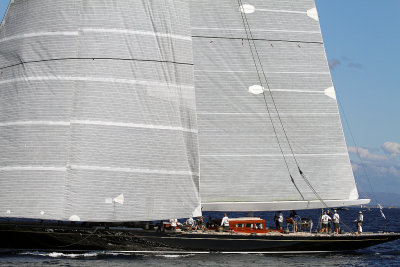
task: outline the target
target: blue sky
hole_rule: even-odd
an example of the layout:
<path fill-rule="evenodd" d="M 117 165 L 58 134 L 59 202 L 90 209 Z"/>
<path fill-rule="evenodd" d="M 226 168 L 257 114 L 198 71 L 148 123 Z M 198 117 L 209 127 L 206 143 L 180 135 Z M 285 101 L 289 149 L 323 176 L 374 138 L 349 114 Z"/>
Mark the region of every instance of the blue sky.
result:
<path fill-rule="evenodd" d="M 3 18 L 5 12 L 9 3 L 9 0 L 0 0 L 0 18 Z"/>
<path fill-rule="evenodd" d="M 346 123 L 342 117 L 345 134 L 357 183 L 362 190 L 370 193 L 371 189 L 364 173 L 367 172 L 375 192 L 387 192 L 400 193 L 400 68 L 400 0 L 337 0 L 333 1 L 325 0 L 316 0 L 328 59 L 331 67 L 332 77 L 339 100 L 345 111 L 361 155 L 361 162 L 356 155 L 356 150 Z M 0 0 L 0 18 L 2 18 L 8 4 L 9 0 Z"/>
<path fill-rule="evenodd" d="M 375 0 L 337 0 L 333 1 L 321 0 L 316 0 L 325 46 L 333 80 L 339 100 L 344 109 L 361 156 L 361 162 L 356 154 L 356 150 L 342 113 L 342 120 L 356 180 L 362 191 L 372 192 L 366 176 L 369 177 L 375 192 L 387 192 L 400 193 L 400 49 L 400 0 L 387 0 L 383 1 Z"/>

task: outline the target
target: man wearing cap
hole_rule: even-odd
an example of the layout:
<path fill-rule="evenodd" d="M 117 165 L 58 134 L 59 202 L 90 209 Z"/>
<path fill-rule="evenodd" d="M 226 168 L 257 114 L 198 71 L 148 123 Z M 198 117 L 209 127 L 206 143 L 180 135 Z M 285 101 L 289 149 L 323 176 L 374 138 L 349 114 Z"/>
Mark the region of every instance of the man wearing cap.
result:
<path fill-rule="evenodd" d="M 337 211 L 338 210 L 334 210 L 333 221 L 334 228 L 334 232 L 335 234 L 339 234 L 340 227 L 339 225 L 340 221 L 340 217 Z"/>

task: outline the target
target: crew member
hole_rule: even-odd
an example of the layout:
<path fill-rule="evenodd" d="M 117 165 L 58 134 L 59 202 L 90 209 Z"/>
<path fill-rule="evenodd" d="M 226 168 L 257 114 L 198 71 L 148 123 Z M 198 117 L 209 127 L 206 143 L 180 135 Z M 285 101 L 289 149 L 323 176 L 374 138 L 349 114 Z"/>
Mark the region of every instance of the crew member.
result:
<path fill-rule="evenodd" d="M 282 230 L 283 220 L 283 215 L 281 211 L 277 211 L 275 214 L 274 220 L 275 218 L 276 229 L 278 230 Z"/>
<path fill-rule="evenodd" d="M 289 216 L 295 230 L 296 233 L 298 230 L 298 223 L 300 219 L 300 218 L 297 214 L 295 210 L 291 210 L 290 214 Z"/>
<path fill-rule="evenodd" d="M 171 230 L 174 231 L 176 230 L 178 220 L 176 219 L 170 219 Z"/>
<path fill-rule="evenodd" d="M 362 228 L 363 220 L 363 216 L 362 211 L 359 211 L 359 215 L 357 221 L 357 228 L 358 234 L 361 234 L 363 230 Z"/>
<path fill-rule="evenodd" d="M 205 229 L 204 217 L 202 216 L 198 216 L 196 222 L 197 228 L 202 230 L 203 232 Z"/>
<path fill-rule="evenodd" d="M 338 210 L 334 210 L 333 220 L 334 230 L 335 234 L 339 234 L 340 228 L 339 224 L 340 222 L 340 217 L 337 211 Z"/>
<path fill-rule="evenodd" d="M 226 213 L 225 212 L 223 219 L 222 217 L 221 226 L 223 226 L 224 230 L 225 231 L 229 231 L 229 219 Z"/>
<path fill-rule="evenodd" d="M 192 217 L 191 217 L 187 219 L 186 222 L 186 229 L 188 230 L 192 230 L 194 226 L 194 221 Z"/>
<path fill-rule="evenodd" d="M 331 220 L 329 223 L 328 221 L 328 233 L 331 233 L 332 231 L 331 221 L 332 222 Z M 329 209 L 328 209 L 326 213 L 328 216 L 332 218 L 332 215 Z"/>
<path fill-rule="evenodd" d="M 326 231 L 327 234 L 328 232 L 328 225 L 331 220 L 332 220 L 330 216 L 329 217 L 325 211 L 322 217 L 321 216 L 322 228 L 320 232 L 321 232 L 321 233 Z"/>
<path fill-rule="evenodd" d="M 157 224 L 158 228 L 157 226 L 157 232 L 165 232 L 164 222 L 162 221 L 161 221 Z"/>

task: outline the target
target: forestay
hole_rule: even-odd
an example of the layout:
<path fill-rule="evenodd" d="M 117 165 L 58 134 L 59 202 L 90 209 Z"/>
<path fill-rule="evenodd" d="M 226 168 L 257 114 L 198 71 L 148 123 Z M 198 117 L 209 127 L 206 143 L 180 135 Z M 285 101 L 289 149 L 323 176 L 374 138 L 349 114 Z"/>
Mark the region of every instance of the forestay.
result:
<path fill-rule="evenodd" d="M 327 62 L 314 0 L 256 0 L 245 2 L 233 0 L 205 1 L 191 0 L 190 4 L 195 70 L 196 97 L 198 117 L 201 172 L 201 196 L 204 210 L 227 210 L 234 211 L 320 208 L 326 206 L 337 206 L 354 205 L 368 202 L 368 200 L 359 200 L 344 138 L 334 90 Z M 251 54 L 242 18 L 246 15 L 257 50 Z M 320 197 L 326 201 L 324 205 L 300 176 L 289 143 L 301 168 Z M 277 109 L 275 109 L 262 72 L 261 65 L 265 73 Z M 289 172 L 286 167 L 276 138 L 278 138 L 288 162 Z M 256 61 L 262 81 L 258 78 L 253 56 Z M 270 111 L 273 124 L 268 115 L 263 93 Z M 291 182 L 289 170 L 298 189 Z M 256 52 L 262 61 L 259 65 Z"/>
<path fill-rule="evenodd" d="M 13 0 L 1 26 L 0 38 L 0 215 L 9 217 L 93 221 L 137 221 L 189 217 L 199 206 L 199 172 L 192 47 L 189 12 L 189 4 L 183 0 L 136 1 L 124 0 L 113 1 L 97 0 Z"/>

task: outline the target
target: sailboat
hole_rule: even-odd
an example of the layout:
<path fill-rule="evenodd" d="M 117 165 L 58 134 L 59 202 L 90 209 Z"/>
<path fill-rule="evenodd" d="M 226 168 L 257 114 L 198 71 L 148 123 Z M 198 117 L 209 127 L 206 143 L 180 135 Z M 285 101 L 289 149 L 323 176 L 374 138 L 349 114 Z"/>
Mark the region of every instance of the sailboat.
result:
<path fill-rule="evenodd" d="M 0 213 L 7 223 L 0 223 L 0 248 L 69 250 L 76 249 L 147 250 L 151 248 L 170 249 L 233 251 L 292 251 L 297 249 L 313 251 L 352 250 L 400 238 L 399 234 L 391 233 L 334 236 L 310 234 L 306 235 L 260 234 L 158 232 L 149 228 L 149 222 L 201 216 L 202 211 L 266 211 L 328 208 L 367 204 L 369 199 L 359 199 L 343 134 L 335 93 L 328 66 L 314 0 L 252 0 L 248 2 L 229 0 L 152 0 L 116 0 L 110 1 L 88 0 L 11 0 L 0 30 Z M 90 227 L 96 223 L 131 223 L 130 227 Z M 20 218 L 39 220 L 38 224 L 28 223 Z"/>

